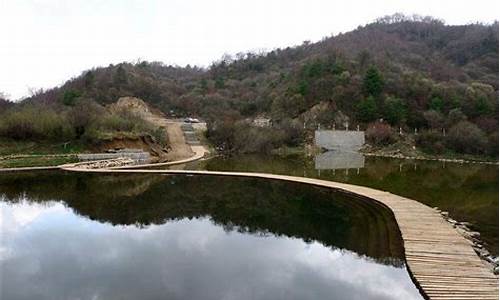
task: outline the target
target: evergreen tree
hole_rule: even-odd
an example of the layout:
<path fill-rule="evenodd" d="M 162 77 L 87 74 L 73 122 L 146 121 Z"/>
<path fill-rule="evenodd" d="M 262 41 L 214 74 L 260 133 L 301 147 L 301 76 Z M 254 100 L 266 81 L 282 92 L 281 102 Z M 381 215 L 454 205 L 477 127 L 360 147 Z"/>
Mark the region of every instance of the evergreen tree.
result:
<path fill-rule="evenodd" d="M 221 89 L 225 88 L 224 78 L 223 78 L 219 76 L 215 80 L 215 86 L 217 89 Z"/>
<path fill-rule="evenodd" d="M 78 91 L 70 89 L 71 90 L 66 90 L 63 95 L 62 101 L 64 105 L 68 106 L 72 106 L 75 105 L 77 98 L 79 98 L 81 95 L 82 94 Z"/>
<path fill-rule="evenodd" d="M 116 71 L 114 78 L 114 82 L 118 85 L 127 83 L 127 75 L 126 71 L 123 67 L 122 65 L 119 65 Z"/>
<path fill-rule="evenodd" d="M 402 123 L 406 117 L 406 106 L 402 99 L 397 98 L 393 97 L 387 97 L 384 102 L 384 108 L 383 115 L 386 120 L 392 125 L 394 125 Z"/>
<path fill-rule="evenodd" d="M 370 122 L 376 119 L 377 117 L 377 105 L 373 96 L 368 96 L 359 102 L 357 106 L 357 116 L 358 120 L 365 122 Z"/>
<path fill-rule="evenodd" d="M 375 96 L 373 97 L 378 97 L 381 93 L 382 92 L 384 83 L 382 75 L 380 74 L 378 70 L 375 66 L 371 66 L 367 71 L 363 80 L 363 91 L 367 96 L 370 95 Z"/>
<path fill-rule="evenodd" d="M 84 84 L 87 88 L 91 86 L 94 82 L 95 77 L 93 72 L 91 71 L 89 71 L 85 73 L 84 78 Z"/>
<path fill-rule="evenodd" d="M 434 110 L 439 112 L 443 112 L 444 106 L 444 102 L 441 98 L 436 96 L 437 97 L 433 97 L 430 102 L 429 109 Z"/>

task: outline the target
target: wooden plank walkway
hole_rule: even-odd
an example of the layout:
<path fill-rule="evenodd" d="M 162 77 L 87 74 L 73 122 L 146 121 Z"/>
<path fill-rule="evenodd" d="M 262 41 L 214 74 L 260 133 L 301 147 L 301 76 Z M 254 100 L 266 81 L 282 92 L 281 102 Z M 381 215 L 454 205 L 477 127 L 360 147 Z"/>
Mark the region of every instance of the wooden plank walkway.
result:
<path fill-rule="evenodd" d="M 69 171 L 99 172 L 106 173 L 145 173 L 230 176 L 264 178 L 276 180 L 282 180 L 336 189 L 347 193 L 365 197 L 379 202 L 391 209 L 399 226 L 404 244 L 406 261 L 411 277 L 426 299 L 446 299 L 450 300 L 471 299 L 498 299 L 498 277 L 494 275 L 487 265 L 477 256 L 471 246 L 471 242 L 459 234 L 436 210 L 416 201 L 386 192 L 365 187 L 309 178 L 260 173 L 175 170 L 117 170 L 103 169 L 81 170 L 74 168 L 63 168 Z"/>

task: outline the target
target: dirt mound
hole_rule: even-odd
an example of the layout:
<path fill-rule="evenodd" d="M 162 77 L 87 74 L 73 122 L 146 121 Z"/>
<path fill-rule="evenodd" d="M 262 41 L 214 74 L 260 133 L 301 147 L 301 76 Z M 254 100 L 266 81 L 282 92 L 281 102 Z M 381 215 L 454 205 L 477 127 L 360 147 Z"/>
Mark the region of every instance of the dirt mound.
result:
<path fill-rule="evenodd" d="M 142 99 L 134 97 L 120 97 L 117 102 L 109 105 L 108 108 L 111 112 L 117 112 L 126 110 L 127 111 L 135 113 L 142 116 L 142 117 L 147 118 L 152 115 L 151 109 L 149 107 Z"/>

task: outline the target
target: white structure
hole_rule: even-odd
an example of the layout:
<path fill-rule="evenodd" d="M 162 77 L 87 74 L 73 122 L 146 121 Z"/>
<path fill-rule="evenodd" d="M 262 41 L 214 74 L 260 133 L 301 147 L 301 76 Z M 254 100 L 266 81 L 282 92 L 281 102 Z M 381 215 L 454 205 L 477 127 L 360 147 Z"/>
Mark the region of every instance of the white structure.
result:
<path fill-rule="evenodd" d="M 270 127 L 271 125 L 271 119 L 263 117 L 256 117 L 252 122 L 255 126 L 262 127 Z"/>
<path fill-rule="evenodd" d="M 365 141 L 364 131 L 323 130 L 315 130 L 315 145 L 324 149 L 331 150 L 358 150 L 364 145 Z"/>

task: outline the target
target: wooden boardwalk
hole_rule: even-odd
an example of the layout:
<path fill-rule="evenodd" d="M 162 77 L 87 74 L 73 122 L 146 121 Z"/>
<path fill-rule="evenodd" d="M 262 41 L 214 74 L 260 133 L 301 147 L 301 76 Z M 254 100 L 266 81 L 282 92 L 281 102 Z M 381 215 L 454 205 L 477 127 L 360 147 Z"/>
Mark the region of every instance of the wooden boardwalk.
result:
<path fill-rule="evenodd" d="M 347 193 L 365 197 L 380 202 L 392 210 L 402 235 L 408 269 L 413 280 L 426 299 L 446 299 L 450 300 L 469 299 L 498 299 L 498 277 L 494 275 L 487 265 L 477 256 L 471 246 L 471 242 L 459 234 L 436 210 L 416 201 L 386 192 L 365 187 L 309 178 L 260 173 L 173 170 L 118 170 L 102 169 L 82 170 L 74 168 L 63 168 L 69 171 L 99 172 L 106 173 L 149 173 L 172 174 L 251 177 L 290 181 L 335 189 Z"/>

